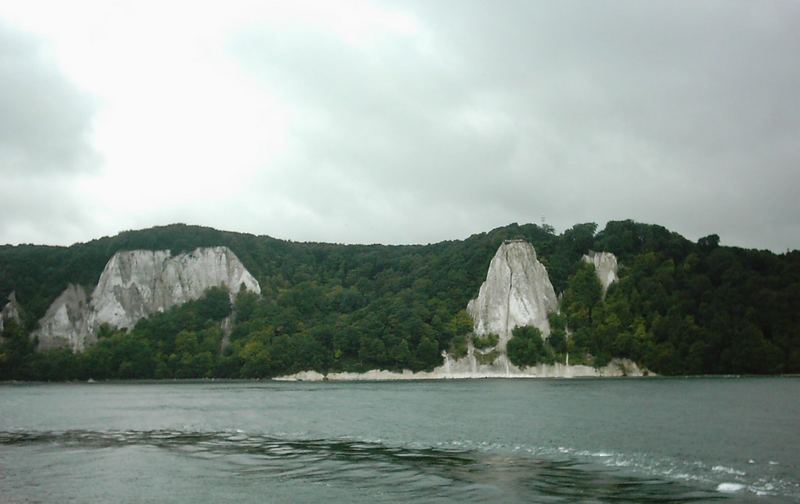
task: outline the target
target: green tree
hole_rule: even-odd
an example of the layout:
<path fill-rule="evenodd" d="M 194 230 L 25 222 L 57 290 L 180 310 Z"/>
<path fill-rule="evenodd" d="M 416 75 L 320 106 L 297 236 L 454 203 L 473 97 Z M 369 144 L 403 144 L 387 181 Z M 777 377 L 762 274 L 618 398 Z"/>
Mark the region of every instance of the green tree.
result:
<path fill-rule="evenodd" d="M 541 332 L 538 328 L 531 326 L 520 326 L 512 330 L 512 338 L 508 341 L 507 348 L 507 353 L 508 357 L 513 364 L 520 367 L 526 367 L 535 365 L 547 358 Z"/>
<path fill-rule="evenodd" d="M 417 348 L 417 359 L 423 369 L 431 369 L 442 362 L 438 346 L 436 342 L 433 338 L 423 335 Z"/>

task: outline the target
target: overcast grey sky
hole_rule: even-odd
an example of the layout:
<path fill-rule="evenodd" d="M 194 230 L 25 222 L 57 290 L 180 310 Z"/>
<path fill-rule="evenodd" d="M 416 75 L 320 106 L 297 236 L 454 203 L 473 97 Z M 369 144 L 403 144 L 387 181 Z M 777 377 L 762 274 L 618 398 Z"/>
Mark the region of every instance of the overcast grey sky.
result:
<path fill-rule="evenodd" d="M 790 0 L 550 1 L 231 1 L 208 7 L 191 2 L 5 1 L 0 4 L 0 243 L 69 244 L 132 229 L 180 221 L 295 240 L 355 243 L 424 243 L 460 238 L 513 222 L 547 222 L 560 231 L 576 223 L 630 218 L 663 225 L 692 239 L 716 232 L 724 244 L 782 250 L 800 248 L 800 2 Z"/>

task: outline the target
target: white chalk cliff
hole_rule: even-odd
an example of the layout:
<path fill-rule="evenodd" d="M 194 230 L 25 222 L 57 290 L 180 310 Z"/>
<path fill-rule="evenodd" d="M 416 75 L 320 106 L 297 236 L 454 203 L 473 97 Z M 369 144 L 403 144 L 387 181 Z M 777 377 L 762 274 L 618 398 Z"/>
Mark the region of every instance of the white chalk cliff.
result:
<path fill-rule="evenodd" d="M 4 329 L 6 322 L 13 320 L 20 323 L 20 317 L 18 305 L 16 300 L 16 296 L 14 290 L 8 295 L 7 302 L 1 311 L 0 309 L 0 334 Z"/>
<path fill-rule="evenodd" d="M 82 286 L 70 284 L 50 306 L 44 316 L 39 322 L 39 329 L 33 333 L 39 338 L 39 350 L 46 350 L 66 347 L 79 351 L 96 341 L 94 333 L 89 330 L 88 322 L 89 308 L 89 301 L 85 291 Z"/>
<path fill-rule="evenodd" d="M 169 251 L 149 251 L 143 250 L 119 252 L 113 256 L 107 264 L 92 295 L 93 312 L 89 322 L 93 325 L 105 323 L 121 328 L 130 328 L 140 319 L 187 301 L 199 298 L 208 288 L 226 285 L 234 294 L 243 283 L 246 289 L 260 294 L 260 285 L 228 247 L 197 248 L 191 252 L 171 257 Z"/>
<path fill-rule="evenodd" d="M 616 256 L 612 253 L 606 252 L 595 252 L 591 251 L 582 257 L 583 262 L 594 265 L 596 274 L 603 288 L 603 295 L 607 291 L 611 284 L 618 281 L 618 265 Z"/>
<path fill-rule="evenodd" d="M 509 240 L 502 244 L 491 261 L 486 279 L 480 288 L 478 297 L 468 303 L 467 310 L 474 322 L 474 331 L 477 337 L 493 333 L 499 336 L 498 350 L 504 351 L 515 327 L 524 326 L 536 326 L 546 338 L 550 332 L 548 314 L 558 309 L 558 301 L 545 267 L 538 261 L 535 250 L 530 243 L 520 240 Z"/>
<path fill-rule="evenodd" d="M 103 324 L 121 328 L 132 328 L 140 319 L 200 297 L 210 287 L 226 286 L 235 294 L 242 284 L 248 290 L 260 294 L 260 285 L 228 247 L 195 248 L 192 252 L 172 256 L 168 250 L 157 251 L 141 250 L 118 252 L 109 260 L 89 300 L 81 287 L 70 285 L 50 307 L 39 323 L 39 329 L 35 332 L 41 349 L 65 347 L 78 351 L 95 342 L 97 329 Z"/>
<path fill-rule="evenodd" d="M 558 300 L 544 265 L 538 261 L 534 247 L 528 242 L 521 240 L 507 240 L 501 245 L 490 263 L 486 279 L 480 288 L 478 297 L 468 302 L 467 311 L 474 321 L 474 337 L 478 338 L 491 334 L 499 335 L 499 342 L 494 348 L 478 349 L 469 341 L 466 356 L 459 358 L 444 354 L 444 364 L 433 372 L 445 377 L 479 377 L 522 376 L 529 372 L 512 364 L 506 355 L 506 347 L 514 328 L 522 326 L 533 326 L 539 329 L 545 339 L 550 333 L 548 314 L 558 310 Z"/>

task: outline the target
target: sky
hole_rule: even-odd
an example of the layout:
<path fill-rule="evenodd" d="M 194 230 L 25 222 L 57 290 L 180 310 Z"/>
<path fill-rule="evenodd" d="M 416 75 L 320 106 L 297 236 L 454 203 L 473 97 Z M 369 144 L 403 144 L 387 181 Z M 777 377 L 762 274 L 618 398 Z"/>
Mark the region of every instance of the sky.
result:
<path fill-rule="evenodd" d="M 560 232 L 577 223 L 628 219 L 662 225 L 693 240 L 716 232 L 723 244 L 783 251 L 800 247 L 800 2 L 789 0 L 664 0 L 570 0 L 268 1 L 230 0 L 225 2 L 4 0 L 0 5 L 0 243 L 72 244 L 127 230 L 180 222 L 294 240 L 345 243 L 427 243 L 461 238 L 511 223 L 546 222 Z"/>

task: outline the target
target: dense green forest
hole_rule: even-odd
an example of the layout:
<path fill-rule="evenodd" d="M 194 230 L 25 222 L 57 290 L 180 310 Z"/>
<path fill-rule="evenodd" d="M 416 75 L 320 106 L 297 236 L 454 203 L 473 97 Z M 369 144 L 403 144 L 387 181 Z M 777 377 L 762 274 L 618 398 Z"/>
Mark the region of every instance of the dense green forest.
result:
<path fill-rule="evenodd" d="M 560 360 L 569 351 L 570 361 L 602 366 L 613 357 L 629 357 L 659 374 L 740 373 L 800 373 L 800 251 L 783 254 L 721 246 L 715 234 L 694 243 L 660 226 L 617 220 L 598 233 L 595 223 L 579 224 L 557 235 L 551 227 L 513 224 L 461 240 L 427 245 L 399 246 L 298 243 L 195 226 L 175 225 L 129 232 L 67 247 L 25 245 L 0 247 L 0 297 L 15 291 L 22 313 L 22 323 L 7 322 L 0 343 L 0 379 L 38 379 L 43 380 L 129 378 L 269 377 L 304 370 L 429 369 L 441 363 L 441 351 L 464 352 L 472 325 L 463 308 L 475 296 L 495 252 L 504 239 L 525 239 L 534 245 L 557 293 L 563 294 L 560 313 L 550 316 L 553 332 L 546 342 L 531 328 L 516 330 L 508 349 L 511 360 L 525 365 Z M 98 343 L 79 355 L 62 349 L 38 353 L 29 335 L 49 305 L 69 282 L 93 288 L 109 258 L 119 250 L 170 249 L 173 254 L 209 245 L 228 245 L 261 284 L 262 295 L 213 289 L 202 298 L 142 321 L 129 332 L 102 327 Z M 614 252 L 620 261 L 619 281 L 604 295 L 592 268 L 579 258 L 589 250 Z M 234 322 L 228 339 L 224 337 L 220 322 L 231 314 Z"/>

